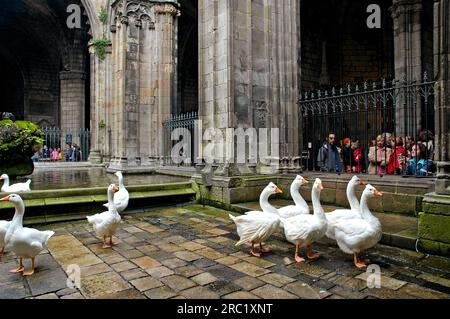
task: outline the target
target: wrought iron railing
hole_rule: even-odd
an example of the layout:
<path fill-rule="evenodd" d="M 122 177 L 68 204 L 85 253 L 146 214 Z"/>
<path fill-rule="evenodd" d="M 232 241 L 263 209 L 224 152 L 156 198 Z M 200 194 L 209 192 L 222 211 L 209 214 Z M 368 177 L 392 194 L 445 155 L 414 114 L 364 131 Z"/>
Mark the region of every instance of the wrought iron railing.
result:
<path fill-rule="evenodd" d="M 59 149 L 62 153 L 62 158 L 59 160 L 66 161 L 87 161 L 89 156 L 90 146 L 90 131 L 87 129 L 65 129 L 54 127 L 43 127 L 42 130 L 44 134 L 44 139 L 43 148 L 39 153 L 39 161 L 52 161 L 50 150 Z M 73 152 L 70 150 L 73 145 L 77 151 Z"/>
<path fill-rule="evenodd" d="M 302 158 L 304 170 L 312 171 L 320 170 L 322 171 L 388 174 L 389 160 L 391 160 L 390 174 L 425 176 L 433 175 L 433 164 L 434 96 L 435 82 L 428 80 L 426 73 L 421 81 L 392 80 L 379 83 L 368 83 L 327 91 L 307 92 L 302 95 L 300 100 L 301 116 L 303 131 L 302 140 Z M 337 161 L 333 160 L 333 156 L 328 156 L 328 149 L 335 150 L 331 143 L 327 142 L 329 133 L 334 133 L 336 138 L 334 145 L 339 146 L 338 153 L 330 150 L 330 155 L 339 154 L 340 162 L 337 166 Z M 374 145 L 379 135 L 385 139 L 379 146 Z M 407 152 L 405 156 L 400 146 L 401 141 L 400 136 Z M 354 156 L 356 148 L 361 155 L 359 159 Z M 343 146 L 342 141 L 348 142 L 346 138 L 350 138 L 350 143 Z M 415 151 L 416 148 L 423 151 L 420 153 Z M 358 146 L 354 141 L 360 141 Z M 350 145 L 350 150 L 345 146 Z"/>
<path fill-rule="evenodd" d="M 198 118 L 198 112 L 190 112 L 176 115 L 171 115 L 170 119 L 163 124 L 164 128 L 164 149 L 165 147 L 164 165 L 169 166 L 194 166 L 195 160 L 195 151 L 194 149 L 195 145 L 194 141 L 196 125 Z M 191 140 L 184 144 L 190 149 L 182 148 L 179 153 L 173 154 L 172 150 L 176 144 L 182 142 L 181 136 L 178 133 L 182 134 L 183 129 L 189 132 L 188 138 Z M 174 134 L 180 136 L 173 136 Z"/>

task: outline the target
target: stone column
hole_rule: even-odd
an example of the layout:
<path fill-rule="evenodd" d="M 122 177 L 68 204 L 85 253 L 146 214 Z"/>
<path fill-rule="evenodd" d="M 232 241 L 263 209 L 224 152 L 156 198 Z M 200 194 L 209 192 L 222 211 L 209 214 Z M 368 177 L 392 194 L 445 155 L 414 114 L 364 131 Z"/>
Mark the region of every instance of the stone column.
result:
<path fill-rule="evenodd" d="M 293 157 L 298 155 L 299 144 L 298 119 L 298 17 L 298 2 L 293 0 L 281 1 L 247 0 L 243 1 L 221 0 L 199 0 L 200 22 L 199 29 L 200 49 L 200 115 L 204 129 L 217 129 L 225 138 L 227 128 L 257 129 L 266 128 L 280 129 L 280 137 L 274 142 L 281 144 L 279 157 Z M 252 163 L 232 165 L 222 163 L 217 172 L 224 175 L 244 174 L 254 174 L 256 165 Z M 255 142 L 246 142 L 246 149 L 252 148 Z M 234 160 L 236 164 L 238 153 L 235 148 Z"/>
<path fill-rule="evenodd" d="M 436 186 L 436 192 L 440 194 L 450 195 L 450 21 L 450 0 L 442 0 L 440 1 L 435 1 L 434 25 L 434 36 L 435 74 L 437 74 L 436 92 L 435 101 L 435 113 L 436 145 L 435 160 L 437 163 L 438 170 Z"/>
<path fill-rule="evenodd" d="M 62 71 L 60 74 L 60 97 L 61 101 L 60 105 L 60 127 L 64 130 L 72 130 L 72 143 L 76 143 L 79 144 L 79 139 L 75 133 L 80 129 L 85 127 L 84 121 L 85 117 L 85 84 L 86 76 L 85 72 L 79 71 Z M 64 135 L 62 138 L 62 148 L 64 148 L 66 140 Z"/>
<path fill-rule="evenodd" d="M 391 12 L 393 20 L 394 37 L 395 67 L 395 76 L 397 80 L 404 79 L 407 81 L 421 80 L 423 75 L 422 60 L 422 28 L 421 24 L 422 4 L 422 0 L 394 0 L 391 8 Z M 417 102 L 417 112 L 411 111 L 413 107 L 413 102 L 401 95 L 399 99 L 397 107 L 396 121 L 397 133 L 402 136 L 409 135 L 414 135 L 419 128 L 411 126 L 413 122 L 420 123 L 421 114 L 420 109 L 420 104 Z M 415 122 L 412 118 L 413 114 L 416 114 Z"/>
<path fill-rule="evenodd" d="M 110 170 L 128 170 L 147 171 L 159 163 L 164 154 L 162 124 L 170 116 L 172 87 L 172 77 L 175 62 L 173 46 L 176 18 L 179 14 L 177 2 L 173 1 L 135 1 L 123 0 L 114 2 L 111 28 L 113 45 L 112 52 L 113 91 L 110 114 L 112 141 L 112 156 Z"/>
<path fill-rule="evenodd" d="M 423 212 L 419 214 L 418 233 L 418 246 L 420 250 L 429 253 L 450 256 L 450 237 L 449 233 L 450 219 L 450 99 L 450 0 L 434 0 L 434 62 L 436 78 L 435 109 L 435 127 L 436 131 L 435 146 L 435 158 L 438 170 L 434 193 L 427 194 L 424 198 L 422 204 Z"/>

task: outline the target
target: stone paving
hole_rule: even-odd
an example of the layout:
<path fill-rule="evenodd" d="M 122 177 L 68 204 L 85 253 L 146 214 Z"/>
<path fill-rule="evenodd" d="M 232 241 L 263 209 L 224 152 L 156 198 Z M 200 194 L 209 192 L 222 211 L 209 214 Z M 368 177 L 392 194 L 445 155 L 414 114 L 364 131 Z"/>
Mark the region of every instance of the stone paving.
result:
<path fill-rule="evenodd" d="M 324 241 L 315 245 L 315 249 L 322 254 L 318 261 L 296 264 L 293 259 L 294 247 L 283 240 L 281 234 L 274 235 L 267 243 L 273 251 L 260 259 L 249 256 L 248 247 L 234 247 L 237 237 L 234 224 L 228 219 L 228 212 L 198 205 L 167 208 L 125 216 L 115 239 L 119 244 L 108 250 L 101 249 L 101 244 L 86 221 L 81 221 L 48 225 L 42 228 L 55 230 L 57 234 L 50 240 L 48 250 L 37 257 L 37 266 L 35 275 L 26 278 L 7 272 L 16 266 L 15 257 L 10 253 L 4 256 L 0 265 L 0 298 L 72 299 L 99 298 L 205 299 L 212 298 L 236 299 L 279 298 L 287 299 L 306 298 L 357 299 L 372 298 L 450 298 L 450 259 L 428 256 L 415 252 L 379 245 L 369 251 L 367 255 L 373 262 L 381 267 L 381 288 L 367 288 L 367 279 L 370 274 L 354 268 L 351 256 L 344 254 L 330 242 Z M 67 287 L 67 273 L 72 274 L 75 265 L 80 268 L 81 276 L 80 289 Z M 27 260 L 26 268 L 31 264 Z"/>

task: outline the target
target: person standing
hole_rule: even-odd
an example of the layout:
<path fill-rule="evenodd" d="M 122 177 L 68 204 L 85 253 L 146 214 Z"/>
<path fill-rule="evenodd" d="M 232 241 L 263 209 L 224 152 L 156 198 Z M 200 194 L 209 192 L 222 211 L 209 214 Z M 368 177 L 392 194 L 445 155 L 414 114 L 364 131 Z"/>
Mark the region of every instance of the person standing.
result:
<path fill-rule="evenodd" d="M 385 140 L 382 135 L 378 135 L 376 141 L 376 146 L 371 147 L 369 151 L 368 158 L 370 163 L 368 169 L 368 173 L 374 175 L 378 174 L 379 175 L 385 175 L 387 172 L 387 166 L 392 150 L 391 148 L 387 148 L 385 144 Z"/>
<path fill-rule="evenodd" d="M 340 149 L 336 145 L 336 137 L 334 133 L 330 133 L 327 139 L 319 150 L 317 159 L 317 163 L 321 171 L 326 172 L 341 172 L 342 168 L 342 165 L 340 157 Z"/>

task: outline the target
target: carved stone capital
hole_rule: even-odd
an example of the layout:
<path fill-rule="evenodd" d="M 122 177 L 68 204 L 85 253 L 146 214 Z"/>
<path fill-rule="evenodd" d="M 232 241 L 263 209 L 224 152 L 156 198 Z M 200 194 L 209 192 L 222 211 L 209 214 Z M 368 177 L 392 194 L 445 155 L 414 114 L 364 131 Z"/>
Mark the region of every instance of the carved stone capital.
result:
<path fill-rule="evenodd" d="M 154 5 L 154 10 L 155 14 L 170 14 L 174 16 L 179 17 L 181 14 L 180 10 L 177 8 L 172 4 L 166 4 L 168 3 L 164 4 L 158 4 Z"/>

